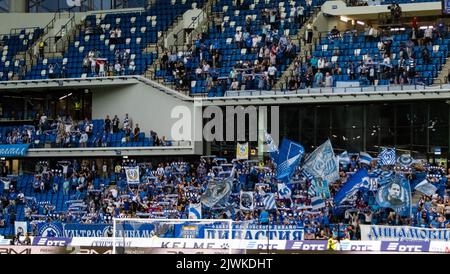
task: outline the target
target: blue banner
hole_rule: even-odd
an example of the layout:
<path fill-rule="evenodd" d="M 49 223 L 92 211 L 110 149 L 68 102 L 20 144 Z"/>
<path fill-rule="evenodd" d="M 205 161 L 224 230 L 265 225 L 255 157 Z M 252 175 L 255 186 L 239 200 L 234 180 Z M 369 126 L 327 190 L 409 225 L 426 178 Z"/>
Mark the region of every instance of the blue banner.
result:
<path fill-rule="evenodd" d="M 3 157 L 12 157 L 23 156 L 26 154 L 29 147 L 29 144 L 15 144 L 13 145 L 0 145 L 0 156 Z"/>
<path fill-rule="evenodd" d="M 339 190 L 334 197 L 334 201 L 337 205 L 345 201 L 350 201 L 354 200 L 356 193 L 360 190 L 365 190 L 369 189 L 369 176 L 366 169 L 359 169 L 356 173 L 351 176 L 340 190 Z"/>
<path fill-rule="evenodd" d="M 406 178 L 402 176 L 397 175 L 395 176 L 391 176 L 391 180 L 378 190 L 376 197 L 377 204 L 381 207 L 385 207 L 394 209 L 395 211 L 404 216 L 408 216 L 411 215 L 411 191 L 409 182 Z"/>
<path fill-rule="evenodd" d="M 295 170 L 299 163 L 304 153 L 304 148 L 299 144 L 291 141 L 285 138 L 282 142 L 279 153 L 277 165 L 277 173 L 276 178 L 283 181 L 287 182 Z"/>

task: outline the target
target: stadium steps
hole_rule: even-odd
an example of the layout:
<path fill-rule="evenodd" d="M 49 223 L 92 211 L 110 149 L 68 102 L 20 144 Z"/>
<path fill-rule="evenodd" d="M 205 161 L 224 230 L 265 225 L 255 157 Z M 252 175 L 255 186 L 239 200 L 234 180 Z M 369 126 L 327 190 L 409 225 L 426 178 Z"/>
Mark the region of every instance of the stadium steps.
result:
<path fill-rule="evenodd" d="M 447 79 L 450 71 L 450 56 L 447 56 L 445 63 L 437 76 L 433 81 L 433 84 L 443 84 L 447 83 L 449 79 Z"/>
<path fill-rule="evenodd" d="M 74 15 L 71 17 L 71 13 L 60 12 L 56 12 L 50 22 L 45 26 L 44 31 L 39 39 L 36 40 L 29 48 L 25 54 L 26 55 L 25 64 L 26 62 L 27 73 L 30 72 L 34 64 L 37 64 L 38 60 L 38 56 L 34 53 L 38 53 L 39 45 L 40 41 L 44 40 L 45 41 L 49 35 L 49 34 L 55 27 L 55 22 L 59 20 L 61 20 L 61 18 L 67 17 L 69 21 L 70 20 L 72 20 L 72 17 L 76 16 Z M 47 45 L 44 51 L 45 52 L 49 52 L 48 45 Z M 58 26 L 61 28 L 61 25 Z"/>
<path fill-rule="evenodd" d="M 179 24 L 183 22 L 183 16 L 181 15 L 175 19 L 173 23 L 166 31 L 161 34 L 158 44 L 149 44 L 145 50 L 144 48 L 144 52 L 155 52 L 162 53 L 166 49 L 170 49 L 175 45 L 166 45 L 165 40 Z M 143 76 L 147 78 L 158 82 L 167 86 L 168 87 L 172 88 L 176 87 L 171 83 L 164 82 L 164 77 L 157 77 L 156 74 L 157 69 L 160 63 L 160 58 L 159 53 L 157 57 L 151 66 L 144 72 Z M 212 18 L 212 8 L 217 0 L 209 0 L 204 3 L 202 7 L 197 6 L 197 8 L 203 9 L 206 13 L 207 19 L 197 26 L 195 30 L 191 32 L 191 36 L 197 33 L 201 33 L 201 30 L 207 26 L 209 18 Z M 181 46 L 182 50 L 189 50 L 188 45 L 183 45 L 185 46 Z"/>
<path fill-rule="evenodd" d="M 313 49 L 312 47 L 314 43 L 306 44 L 306 40 L 304 39 L 306 31 L 306 27 L 310 22 L 314 28 L 315 21 L 320 13 L 320 6 L 314 8 L 312 15 L 304 22 L 302 27 L 297 33 L 297 35 L 291 35 L 290 37 L 293 42 L 300 50 L 296 58 L 301 60 L 305 60 L 306 56 L 311 55 Z M 283 85 L 286 87 L 287 86 L 287 82 L 292 73 L 294 66 L 294 60 L 289 66 L 283 73 L 276 83 L 275 85 L 275 89 L 282 89 Z M 313 34 L 313 42 L 317 37 L 317 30 Z"/>

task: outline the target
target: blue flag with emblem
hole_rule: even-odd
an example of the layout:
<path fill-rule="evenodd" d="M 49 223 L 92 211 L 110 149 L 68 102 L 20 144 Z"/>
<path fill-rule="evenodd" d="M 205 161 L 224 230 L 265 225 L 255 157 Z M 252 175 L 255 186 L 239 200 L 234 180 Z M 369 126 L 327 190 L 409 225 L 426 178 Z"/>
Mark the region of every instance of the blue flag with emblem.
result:
<path fill-rule="evenodd" d="M 382 166 L 386 166 L 395 165 L 396 163 L 396 152 L 395 148 L 383 148 L 379 155 L 378 156 L 380 165 Z"/>
<path fill-rule="evenodd" d="M 334 197 L 334 202 L 338 205 L 345 201 L 353 201 L 356 197 L 356 193 L 361 190 L 368 190 L 370 185 L 369 180 L 369 176 L 366 169 L 359 169 L 356 173 L 352 175 L 336 194 Z"/>
<path fill-rule="evenodd" d="M 391 208 L 395 210 L 399 214 L 403 216 L 411 216 L 411 189 L 409 181 L 403 176 L 399 175 L 394 176 L 390 177 L 390 181 L 385 184 L 384 186 L 379 188 L 376 194 L 376 201 L 380 207 Z"/>
<path fill-rule="evenodd" d="M 328 140 L 325 142 L 310 154 L 303 165 L 303 169 L 309 174 L 310 174 L 316 178 L 319 177 L 331 183 L 339 179 L 339 172 L 338 157 L 335 157 L 332 146 L 330 140 Z"/>
<path fill-rule="evenodd" d="M 282 142 L 278 157 L 276 177 L 277 180 L 283 181 L 287 182 L 295 170 L 302 157 L 304 153 L 304 148 L 299 144 L 291 141 L 285 138 Z"/>
<path fill-rule="evenodd" d="M 277 184 L 278 190 L 278 195 L 280 199 L 289 199 L 291 197 L 292 191 L 288 185 L 284 183 L 279 183 Z"/>

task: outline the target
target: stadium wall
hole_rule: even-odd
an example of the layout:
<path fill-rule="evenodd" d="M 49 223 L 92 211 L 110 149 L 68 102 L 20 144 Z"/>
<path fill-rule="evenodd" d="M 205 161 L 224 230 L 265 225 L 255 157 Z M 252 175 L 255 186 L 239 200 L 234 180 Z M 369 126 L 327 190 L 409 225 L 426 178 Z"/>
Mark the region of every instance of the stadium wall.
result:
<path fill-rule="evenodd" d="M 122 124 L 126 112 L 133 121 L 133 127 L 137 122 L 141 130 L 148 135 L 150 130 L 155 130 L 160 138 L 164 136 L 170 140 L 180 140 L 177 135 L 172 134 L 172 128 L 176 128 L 176 122 L 180 120 L 179 112 L 188 114 L 185 116 L 187 122 L 191 123 L 193 128 L 190 140 L 194 140 L 195 136 L 201 136 L 202 124 L 201 111 L 201 107 L 194 106 L 193 101 L 185 101 L 162 92 L 153 87 L 138 82 L 138 84 L 123 86 L 114 86 L 92 89 L 92 119 L 103 119 L 109 114 L 111 119 L 117 114 Z"/>

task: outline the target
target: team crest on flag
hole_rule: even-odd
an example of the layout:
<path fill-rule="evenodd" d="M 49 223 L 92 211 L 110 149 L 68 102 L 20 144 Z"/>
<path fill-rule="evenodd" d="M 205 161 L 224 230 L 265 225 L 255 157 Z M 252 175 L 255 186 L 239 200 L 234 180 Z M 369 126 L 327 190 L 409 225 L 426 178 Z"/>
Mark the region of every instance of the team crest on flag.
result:
<path fill-rule="evenodd" d="M 236 159 L 240 160 L 243 159 L 247 160 L 248 158 L 249 150 L 248 146 L 248 142 L 247 142 L 243 144 L 237 143 Z"/>
<path fill-rule="evenodd" d="M 319 177 L 329 182 L 333 182 L 339 179 L 339 172 L 338 157 L 335 157 L 332 146 L 330 140 L 328 140 L 311 153 L 304 163 L 303 168 L 306 172 L 310 174 L 316 178 Z"/>
<path fill-rule="evenodd" d="M 242 210 L 253 211 L 254 209 L 254 205 L 253 192 L 251 191 L 241 191 L 240 196 L 240 209 Z"/>
<path fill-rule="evenodd" d="M 189 219 L 201 219 L 202 217 L 202 212 L 201 203 L 197 203 L 195 204 L 191 203 L 189 206 Z"/>
<path fill-rule="evenodd" d="M 140 184 L 139 167 L 126 167 L 125 169 L 127 181 L 128 184 Z"/>
<path fill-rule="evenodd" d="M 396 152 L 395 148 L 383 148 L 378 157 L 380 165 L 384 166 L 395 165 L 396 163 Z"/>

